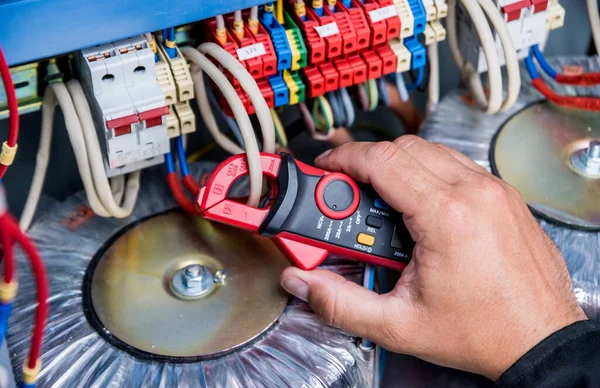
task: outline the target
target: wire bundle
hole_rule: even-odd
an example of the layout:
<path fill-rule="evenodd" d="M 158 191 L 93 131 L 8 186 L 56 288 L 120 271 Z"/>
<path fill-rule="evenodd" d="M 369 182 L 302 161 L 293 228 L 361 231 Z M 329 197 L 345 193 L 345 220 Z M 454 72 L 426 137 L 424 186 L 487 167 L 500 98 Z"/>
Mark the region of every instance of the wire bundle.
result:
<path fill-rule="evenodd" d="M 447 30 L 449 46 L 453 57 L 461 73 L 462 78 L 466 80 L 475 99 L 482 109 L 489 114 L 494 114 L 500 111 L 505 111 L 513 106 L 520 92 L 521 82 L 519 70 L 518 57 L 506 25 L 496 6 L 492 0 L 460 0 L 468 13 L 479 36 L 487 65 L 488 77 L 489 99 L 487 97 L 477 71 L 462 55 L 459 47 L 456 22 L 456 14 L 457 0 L 448 0 Z M 505 59 L 508 77 L 507 97 L 503 100 L 502 75 L 496 45 L 490 25 L 492 25 L 500 40 Z"/>
<path fill-rule="evenodd" d="M 41 368 L 40 356 L 43 339 L 44 328 L 47 316 L 48 285 L 43 262 L 35 246 L 19 228 L 16 221 L 8 212 L 4 190 L 0 185 L 0 243 L 4 251 L 3 264 L 3 277 L 0 286 L 0 343 L 4 338 L 7 330 L 9 318 L 15 296 L 17 292 L 17 284 L 15 266 L 14 246 L 15 242 L 23 249 L 31 264 L 31 269 L 35 276 L 36 280 L 37 304 L 35 319 L 29 354 L 23 366 L 22 387 L 34 387 L 38 375 Z"/>
<path fill-rule="evenodd" d="M 568 108 L 596 111 L 600 111 L 600 98 L 594 97 L 583 97 L 565 96 L 555 93 L 544 81 L 539 75 L 535 66 L 533 59 L 535 57 L 546 74 L 558 82 L 571 85 L 586 86 L 600 84 L 600 73 L 586 73 L 581 75 L 573 76 L 561 74 L 555 71 L 545 59 L 538 46 L 534 45 L 525 61 L 528 73 L 532 80 L 532 85 L 543 95 L 550 101 L 558 105 Z"/>
<path fill-rule="evenodd" d="M 90 207 L 98 216 L 124 218 L 130 215 L 135 205 L 140 186 L 140 170 L 127 175 L 127 184 L 124 176 L 118 176 L 109 180 L 106 175 L 102 154 L 90 108 L 83 90 L 78 80 L 70 80 L 66 85 L 60 82 L 50 84 L 46 89 L 42 105 L 42 126 L 40 140 L 32 182 L 20 222 L 21 229 L 27 230 L 31 224 L 42 190 L 49 161 L 54 115 L 57 103 L 62 108 L 65 124 L 72 147 L 75 154 L 76 161 Z"/>
<path fill-rule="evenodd" d="M 247 202 L 249 206 L 258 206 L 262 189 L 262 171 L 258 143 L 248 114 L 236 91 L 220 69 L 204 55 L 209 55 L 219 64 L 231 73 L 238 81 L 241 87 L 248 95 L 255 109 L 257 118 L 261 128 L 264 152 L 271 153 L 275 152 L 275 126 L 271 112 L 256 82 L 241 63 L 234 57 L 222 48 L 214 43 L 204 43 L 196 49 L 188 48 L 183 48 L 182 52 L 185 57 L 192 62 L 192 74 L 195 86 L 196 98 L 201 115 L 215 142 L 228 152 L 235 154 L 246 152 L 250 179 L 250 193 Z M 230 106 L 243 139 L 245 150 L 233 142 L 219 130 L 214 114 L 211 108 L 203 78 L 204 71 L 220 90 Z"/>
<path fill-rule="evenodd" d="M 16 96 L 15 89 L 10 72 L 7 61 L 0 46 L 0 73 L 7 99 L 9 115 L 9 130 L 7 140 L 2 144 L 2 148 L 0 152 L 0 182 L 3 177 L 8 167 L 13 163 L 17 149 L 17 142 L 19 131 L 19 121 L 18 104 Z"/>

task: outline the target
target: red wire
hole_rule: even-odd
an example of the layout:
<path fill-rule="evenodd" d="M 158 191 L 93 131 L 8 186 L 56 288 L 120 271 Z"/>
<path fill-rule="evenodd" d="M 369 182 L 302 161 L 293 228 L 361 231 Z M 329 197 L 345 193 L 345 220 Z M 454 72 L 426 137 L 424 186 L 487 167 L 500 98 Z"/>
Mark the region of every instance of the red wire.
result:
<path fill-rule="evenodd" d="M 186 212 L 199 215 L 200 213 L 196 208 L 193 202 L 186 195 L 182 188 L 177 175 L 176 172 L 172 172 L 167 175 L 167 181 L 170 188 L 175 199 L 182 209 L 183 208 Z"/>
<path fill-rule="evenodd" d="M 594 72 L 590 73 L 585 73 L 578 75 L 573 75 L 557 74 L 554 81 L 564 84 L 580 86 L 592 86 L 600 84 L 600 72 Z"/>
<path fill-rule="evenodd" d="M 10 122 L 9 125 L 9 130 L 7 142 L 9 146 L 13 146 L 17 143 L 19 128 L 19 123 L 18 104 L 13 83 L 12 80 L 9 67 L 2 50 L 0 47 L 0 73 L 3 82 L 8 104 Z"/>
<path fill-rule="evenodd" d="M 14 256 L 13 239 L 11 238 L 13 233 L 8 214 L 4 214 L 4 215 L 0 217 L 0 243 L 3 249 L 3 273 L 4 281 L 7 285 L 11 283 L 14 275 L 14 265 L 15 261 Z"/>
<path fill-rule="evenodd" d="M 192 175 L 187 175 L 182 178 L 182 182 L 185 187 L 189 192 L 191 194 L 195 197 L 199 190 L 199 187 L 195 180 L 190 176 Z"/>
<path fill-rule="evenodd" d="M 31 269 L 35 277 L 38 305 L 36 310 L 34 328 L 28 361 L 29 368 L 34 369 L 40 356 L 43 339 L 44 328 L 47 316 L 48 283 L 43 262 L 33 242 L 18 228 L 17 224 L 13 221 L 16 233 L 16 240 L 23 249 L 29 258 Z"/>
<path fill-rule="evenodd" d="M 532 83 L 540 93 L 544 95 L 549 100 L 563 107 L 586 110 L 593 111 L 600 111 L 600 98 L 590 97 L 582 97 L 564 96 L 557 94 L 545 84 L 541 78 L 534 78 Z"/>

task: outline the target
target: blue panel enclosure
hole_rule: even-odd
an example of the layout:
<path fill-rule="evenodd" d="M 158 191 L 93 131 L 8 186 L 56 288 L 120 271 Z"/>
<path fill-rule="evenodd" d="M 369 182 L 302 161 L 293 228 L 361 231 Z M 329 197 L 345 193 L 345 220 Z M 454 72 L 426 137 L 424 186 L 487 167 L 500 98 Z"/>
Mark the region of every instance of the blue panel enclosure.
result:
<path fill-rule="evenodd" d="M 185 24 L 222 14 L 264 3 L 264 0 L 126 0 L 0 0 L 0 44 L 10 65 L 14 65 L 54 56 L 87 47 L 173 26 Z"/>

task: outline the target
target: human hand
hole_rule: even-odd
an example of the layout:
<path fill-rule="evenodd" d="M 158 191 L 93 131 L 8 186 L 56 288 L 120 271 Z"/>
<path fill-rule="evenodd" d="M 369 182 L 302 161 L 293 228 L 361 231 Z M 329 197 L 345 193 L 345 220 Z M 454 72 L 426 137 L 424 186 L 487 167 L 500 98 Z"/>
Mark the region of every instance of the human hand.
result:
<path fill-rule="evenodd" d="M 324 322 L 373 341 L 391 351 L 412 355 L 437 364 L 481 374 L 495 380 L 532 347 L 554 332 L 576 321 L 587 319 L 576 300 L 565 263 L 558 249 L 537 223 L 516 189 L 491 174 L 464 155 L 444 145 L 430 143 L 416 136 L 403 136 L 392 142 L 346 144 L 316 159 L 317 166 L 330 171 L 341 171 L 359 181 L 371 184 L 383 200 L 403 214 L 404 221 L 415 243 L 413 257 L 390 294 L 379 295 L 326 270 L 303 271 L 292 266 L 281 274 L 282 285 L 287 291 L 308 302 Z"/>

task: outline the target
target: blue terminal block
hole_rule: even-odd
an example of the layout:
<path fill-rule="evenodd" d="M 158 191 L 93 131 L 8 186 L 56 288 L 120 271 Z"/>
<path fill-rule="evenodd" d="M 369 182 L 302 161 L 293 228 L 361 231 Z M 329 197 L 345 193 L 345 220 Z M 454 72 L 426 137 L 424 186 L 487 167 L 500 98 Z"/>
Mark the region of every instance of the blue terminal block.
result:
<path fill-rule="evenodd" d="M 277 107 L 287 105 L 289 104 L 289 90 L 283 78 L 282 72 L 278 72 L 278 74 L 274 75 L 269 78 L 269 83 L 273 89 L 274 95 L 274 106 Z"/>
<path fill-rule="evenodd" d="M 426 65 L 426 50 L 424 46 L 419 42 L 415 35 L 404 39 L 404 44 L 411 54 L 411 69 L 415 70 L 420 68 Z"/>
<path fill-rule="evenodd" d="M 277 58 L 277 70 L 281 72 L 283 70 L 290 69 L 292 64 L 292 52 L 290 44 L 288 40 L 285 28 L 280 24 L 271 12 L 262 12 L 259 18 L 265 29 L 271 38 Z"/>
<path fill-rule="evenodd" d="M 422 0 L 408 0 L 414 19 L 414 34 L 415 36 L 424 32 L 426 27 L 427 22 L 426 17 L 427 17 L 425 9 L 423 5 Z"/>
<path fill-rule="evenodd" d="M 112 1 L 100 0 L 45 0 L 41 1 L 23 0 L 0 0 L 0 43 L 8 62 L 11 66 L 63 54 L 84 48 L 170 27 L 181 25 L 265 3 L 265 0 L 217 0 L 213 1 L 185 0 L 163 1 L 129 0 Z"/>

